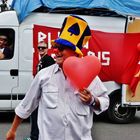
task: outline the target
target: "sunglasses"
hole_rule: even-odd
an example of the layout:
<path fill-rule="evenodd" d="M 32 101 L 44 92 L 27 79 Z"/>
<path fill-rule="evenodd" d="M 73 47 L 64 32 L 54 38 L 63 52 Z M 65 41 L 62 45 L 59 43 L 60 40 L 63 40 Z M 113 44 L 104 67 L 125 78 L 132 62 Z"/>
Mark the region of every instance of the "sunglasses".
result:
<path fill-rule="evenodd" d="M 66 49 L 71 49 L 69 47 L 63 46 L 59 45 L 61 46 L 55 46 L 51 47 L 54 49 L 58 49 L 60 51 L 64 51 Z"/>
<path fill-rule="evenodd" d="M 1 38 L 0 37 L 0 41 L 7 41 L 7 39 Z"/>
<path fill-rule="evenodd" d="M 38 50 L 43 50 L 48 48 L 46 47 L 40 47 L 39 45 Z"/>

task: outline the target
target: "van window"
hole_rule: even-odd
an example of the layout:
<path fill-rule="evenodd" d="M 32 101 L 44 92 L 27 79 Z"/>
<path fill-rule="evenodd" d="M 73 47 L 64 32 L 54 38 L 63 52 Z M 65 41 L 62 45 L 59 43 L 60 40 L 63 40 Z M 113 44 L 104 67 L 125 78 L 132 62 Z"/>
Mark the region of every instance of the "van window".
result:
<path fill-rule="evenodd" d="M 9 29 L 9 28 L 7 29 L 0 29 L 0 60 L 3 60 L 12 59 L 12 58 L 14 55 L 14 47 L 15 33 L 13 29 Z"/>

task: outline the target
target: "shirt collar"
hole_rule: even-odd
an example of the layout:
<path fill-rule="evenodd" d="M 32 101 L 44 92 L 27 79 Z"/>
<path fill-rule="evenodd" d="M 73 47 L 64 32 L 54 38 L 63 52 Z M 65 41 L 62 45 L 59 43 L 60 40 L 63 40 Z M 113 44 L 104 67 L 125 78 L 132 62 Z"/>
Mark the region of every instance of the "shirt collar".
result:
<path fill-rule="evenodd" d="M 54 73 L 58 73 L 57 72 L 62 70 L 57 63 L 54 70 Z"/>
<path fill-rule="evenodd" d="M 4 48 L 0 48 L 0 49 L 3 53 L 4 49 Z"/>
<path fill-rule="evenodd" d="M 55 64 L 54 72 L 55 74 L 60 71 L 62 71 L 62 67 L 61 69 L 58 64 Z M 79 94 L 79 93 L 77 88 L 74 88 L 74 94 Z M 66 79 L 70 82 L 68 83 L 72 83 L 68 80 L 70 79 Z"/>

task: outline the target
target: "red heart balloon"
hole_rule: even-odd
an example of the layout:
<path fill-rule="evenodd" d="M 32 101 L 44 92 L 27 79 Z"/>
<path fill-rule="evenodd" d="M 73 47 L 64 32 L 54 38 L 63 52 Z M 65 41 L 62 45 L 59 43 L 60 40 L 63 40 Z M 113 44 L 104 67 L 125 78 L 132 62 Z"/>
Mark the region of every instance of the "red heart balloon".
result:
<path fill-rule="evenodd" d="M 87 88 L 92 81 L 99 73 L 101 68 L 101 64 L 99 60 L 96 56 L 86 56 L 82 58 L 80 58 L 72 56 L 72 57 L 67 58 L 64 62 L 63 65 L 63 69 L 65 74 L 71 81 L 74 85 L 75 86 L 79 89 L 83 88 Z"/>
<path fill-rule="evenodd" d="M 138 51 L 140 51 L 140 43 L 138 43 L 137 46 Z"/>

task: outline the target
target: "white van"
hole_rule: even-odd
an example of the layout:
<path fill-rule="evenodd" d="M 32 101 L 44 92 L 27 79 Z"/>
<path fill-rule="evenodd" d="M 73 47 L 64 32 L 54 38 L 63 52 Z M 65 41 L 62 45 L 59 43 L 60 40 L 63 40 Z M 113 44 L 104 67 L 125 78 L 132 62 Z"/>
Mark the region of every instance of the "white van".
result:
<path fill-rule="evenodd" d="M 14 11 L 5 11 L 0 13 L 0 33 L 7 33 L 9 40 L 9 44 L 13 52 L 13 57 L 10 59 L 6 59 L 0 60 L 0 111 L 12 111 L 24 96 L 33 78 L 33 73 L 32 75 L 33 67 L 33 55 L 34 51 L 33 46 L 33 30 L 34 24 L 46 26 L 51 27 L 60 28 L 64 19 L 68 15 L 57 13 L 45 13 L 35 12 L 31 14 L 21 23 L 19 23 L 16 12 Z M 112 81 L 104 83 L 108 89 L 108 93 L 113 101 L 114 103 L 117 95 L 118 97 L 115 106 L 110 106 L 108 113 L 110 119 L 116 122 L 121 123 L 126 123 L 131 121 L 134 117 L 136 108 L 127 107 L 122 109 L 121 104 L 121 94 L 117 94 L 119 92 L 121 93 L 121 85 L 118 84 Z M 79 15 L 87 21 L 91 29 L 107 32 L 124 33 L 126 29 L 127 18 L 120 16 L 116 17 L 106 16 L 99 16 Z"/>

